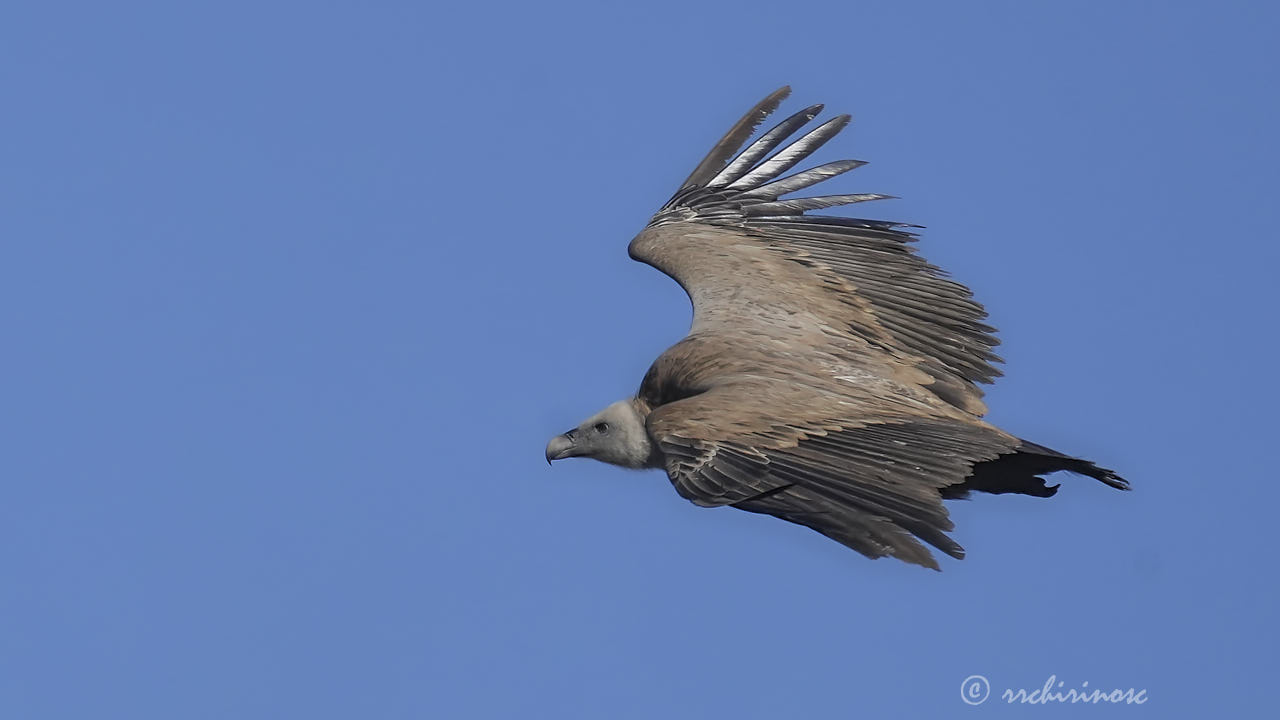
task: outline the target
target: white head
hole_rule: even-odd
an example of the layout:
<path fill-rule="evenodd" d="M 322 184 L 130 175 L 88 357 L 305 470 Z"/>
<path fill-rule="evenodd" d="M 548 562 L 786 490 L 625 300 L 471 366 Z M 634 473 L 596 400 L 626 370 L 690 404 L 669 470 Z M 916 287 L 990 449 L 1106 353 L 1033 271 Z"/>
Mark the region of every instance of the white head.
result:
<path fill-rule="evenodd" d="M 661 462 L 646 431 L 645 420 L 634 398 L 613 403 L 575 428 L 553 438 L 547 445 L 546 458 L 548 462 L 569 457 L 586 457 L 619 466 L 631 468 L 661 467 Z"/>

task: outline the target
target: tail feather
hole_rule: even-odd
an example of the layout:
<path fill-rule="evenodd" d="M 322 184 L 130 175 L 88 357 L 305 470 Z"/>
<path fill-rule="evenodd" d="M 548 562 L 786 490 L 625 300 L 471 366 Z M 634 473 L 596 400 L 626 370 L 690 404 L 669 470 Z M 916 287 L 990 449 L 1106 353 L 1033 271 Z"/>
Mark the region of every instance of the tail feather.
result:
<path fill-rule="evenodd" d="M 1089 461 L 1064 454 L 1041 445 L 1024 440 L 1014 452 L 973 465 L 971 474 L 961 483 L 942 489 L 942 496 L 947 499 L 966 498 L 972 490 L 994 494 L 1013 493 L 1041 497 L 1050 497 L 1057 493 L 1058 485 L 1048 486 L 1040 476 L 1059 471 L 1066 471 L 1094 478 L 1111 487 L 1122 490 L 1130 490 L 1129 482 L 1113 471 Z"/>

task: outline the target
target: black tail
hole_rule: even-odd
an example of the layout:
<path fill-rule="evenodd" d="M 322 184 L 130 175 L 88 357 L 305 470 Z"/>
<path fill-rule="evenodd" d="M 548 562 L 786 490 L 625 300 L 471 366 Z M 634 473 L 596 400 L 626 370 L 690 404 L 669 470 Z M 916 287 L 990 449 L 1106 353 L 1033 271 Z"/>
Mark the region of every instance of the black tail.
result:
<path fill-rule="evenodd" d="M 975 464 L 965 481 L 942 489 L 942 497 L 946 499 L 966 498 L 972 490 L 994 494 L 1015 493 L 1041 497 L 1052 497 L 1057 491 L 1059 485 L 1047 486 L 1041 475 L 1059 471 L 1067 471 L 1092 477 L 1114 488 L 1128 491 L 1129 483 L 1111 470 L 1100 467 L 1089 461 L 1069 456 L 1032 442 L 1024 441 L 1013 453 Z"/>

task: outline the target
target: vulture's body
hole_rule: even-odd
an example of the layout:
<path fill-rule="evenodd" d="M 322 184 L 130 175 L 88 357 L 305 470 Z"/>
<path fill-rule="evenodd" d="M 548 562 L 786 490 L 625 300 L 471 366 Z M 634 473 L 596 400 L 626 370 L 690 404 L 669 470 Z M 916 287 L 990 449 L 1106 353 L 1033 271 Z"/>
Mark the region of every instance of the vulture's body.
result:
<path fill-rule="evenodd" d="M 863 164 L 841 160 L 782 177 L 845 126 L 848 116 L 838 116 L 784 147 L 784 142 L 817 115 L 818 105 L 789 117 L 739 153 L 756 127 L 790 92 L 784 87 L 757 105 L 730 130 L 628 248 L 632 257 L 671 276 L 688 292 L 695 310 L 690 334 L 655 360 L 635 397 L 613 405 L 547 445 L 547 460 L 583 455 L 622 466 L 663 468 L 679 494 L 698 505 L 734 507 L 803 524 L 869 557 L 891 556 L 937 569 L 936 562 L 921 540 L 959 559 L 964 550 L 944 533 L 953 528 L 942 500 L 978 491 L 1048 496 L 1056 492 L 1040 476 L 1060 469 L 1088 475 L 1125 490 L 1128 484 L 1111 471 L 1015 437 L 983 421 L 982 384 L 997 378 L 994 332 L 970 292 L 913 253 L 910 234 L 895 223 L 805 214 L 812 210 L 884 198 L 880 195 L 839 195 L 792 199 L 779 198 Z"/>

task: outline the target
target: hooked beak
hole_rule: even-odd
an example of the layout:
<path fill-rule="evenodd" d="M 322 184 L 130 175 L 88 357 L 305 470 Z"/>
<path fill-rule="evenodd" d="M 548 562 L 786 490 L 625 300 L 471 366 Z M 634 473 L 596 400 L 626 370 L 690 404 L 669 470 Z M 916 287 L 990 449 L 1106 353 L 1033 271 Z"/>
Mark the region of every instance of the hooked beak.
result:
<path fill-rule="evenodd" d="M 576 432 L 571 430 L 563 434 L 553 437 L 548 443 L 545 456 L 549 465 L 555 460 L 572 457 L 578 454 L 574 436 Z"/>

